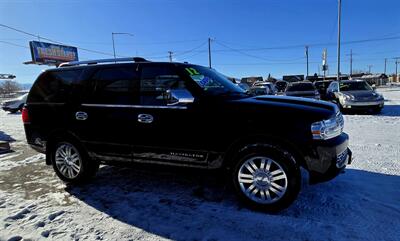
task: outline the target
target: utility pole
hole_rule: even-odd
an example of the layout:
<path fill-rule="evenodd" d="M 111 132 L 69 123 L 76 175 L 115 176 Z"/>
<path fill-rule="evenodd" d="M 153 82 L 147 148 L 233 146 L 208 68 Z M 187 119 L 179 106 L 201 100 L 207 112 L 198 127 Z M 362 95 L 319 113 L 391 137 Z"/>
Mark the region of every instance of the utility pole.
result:
<path fill-rule="evenodd" d="M 211 38 L 208 38 L 208 50 L 209 64 L 209 68 L 212 68 L 211 55 Z"/>
<path fill-rule="evenodd" d="M 368 73 L 371 74 L 371 68 L 374 66 L 372 65 L 368 65 Z"/>
<path fill-rule="evenodd" d="M 352 50 L 351 48 L 350 53 L 350 76 L 352 76 L 352 64 L 353 60 L 352 55 L 353 57 Z"/>
<path fill-rule="evenodd" d="M 169 59 L 171 63 L 172 61 L 172 56 L 173 52 L 172 51 L 168 51 L 169 55 Z"/>
<path fill-rule="evenodd" d="M 340 83 L 340 42 L 341 36 L 340 38 L 341 30 L 341 0 L 338 0 L 338 36 L 337 54 L 337 79 Z"/>
<path fill-rule="evenodd" d="M 385 58 L 384 65 L 384 73 L 386 76 L 386 68 L 387 62 L 387 58 Z"/>
<path fill-rule="evenodd" d="M 398 63 L 399 63 L 398 59 L 400 59 L 400 57 L 393 58 L 395 59 L 395 69 L 396 81 L 398 81 Z"/>
<path fill-rule="evenodd" d="M 306 75 L 306 80 L 309 75 L 309 53 L 308 49 L 309 51 L 309 46 L 305 46 L 306 62 L 306 69 L 307 67 Z"/>
<path fill-rule="evenodd" d="M 116 33 L 118 32 L 112 32 L 112 36 L 113 50 L 114 59 L 116 59 L 115 43 L 114 36 L 115 35 L 128 35 L 133 37 L 135 35 L 128 33 L 124 33 L 120 32 Z"/>

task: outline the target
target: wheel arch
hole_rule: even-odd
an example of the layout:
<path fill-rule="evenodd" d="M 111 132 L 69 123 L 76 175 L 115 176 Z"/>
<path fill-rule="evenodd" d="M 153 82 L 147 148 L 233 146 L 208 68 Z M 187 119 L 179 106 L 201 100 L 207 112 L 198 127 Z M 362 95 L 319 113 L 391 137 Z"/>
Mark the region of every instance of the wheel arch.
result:
<path fill-rule="evenodd" d="M 235 162 L 241 154 L 252 148 L 258 148 L 262 147 L 271 148 L 290 156 L 290 158 L 298 167 L 307 165 L 304 159 L 304 156 L 299 148 L 292 142 L 287 140 L 280 137 L 263 135 L 258 135 L 252 136 L 245 137 L 235 141 L 229 148 L 225 155 L 222 166 L 227 169 L 230 169 L 234 166 Z"/>
<path fill-rule="evenodd" d="M 77 135 L 70 131 L 62 129 L 57 129 L 48 134 L 47 138 L 46 147 L 46 163 L 47 165 L 51 165 L 51 156 L 53 148 L 57 141 L 64 141 L 68 140 L 72 142 L 76 145 L 77 145 L 85 151 L 87 152 L 87 150 L 83 144 L 81 143 L 80 139 Z"/>

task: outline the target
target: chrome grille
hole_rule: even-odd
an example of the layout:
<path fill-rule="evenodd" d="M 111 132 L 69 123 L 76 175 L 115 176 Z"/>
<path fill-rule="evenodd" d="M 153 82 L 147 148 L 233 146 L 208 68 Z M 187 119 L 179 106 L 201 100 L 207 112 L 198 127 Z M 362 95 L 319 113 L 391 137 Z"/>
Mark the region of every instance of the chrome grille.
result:
<path fill-rule="evenodd" d="M 340 111 L 338 113 L 337 111 L 336 117 L 336 121 L 338 125 L 341 129 L 342 131 L 344 127 L 344 120 L 343 116 Z"/>
<path fill-rule="evenodd" d="M 345 164 L 346 166 L 346 162 L 348 154 L 348 149 L 347 149 L 341 153 L 337 155 L 336 167 L 338 168 L 342 168 Z"/>

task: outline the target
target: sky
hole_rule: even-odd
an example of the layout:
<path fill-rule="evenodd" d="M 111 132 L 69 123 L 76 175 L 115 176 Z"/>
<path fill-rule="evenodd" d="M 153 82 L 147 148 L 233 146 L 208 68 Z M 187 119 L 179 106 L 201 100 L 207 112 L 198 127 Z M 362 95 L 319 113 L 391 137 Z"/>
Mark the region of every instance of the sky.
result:
<path fill-rule="evenodd" d="M 112 58 L 113 52 L 111 32 L 123 32 L 131 35 L 115 35 L 116 54 L 121 57 L 139 56 L 156 61 L 168 61 L 168 51 L 172 51 L 173 61 L 187 62 L 208 66 L 208 38 L 212 38 L 211 45 L 212 67 L 224 74 L 232 77 L 259 76 L 265 77 L 269 74 L 278 78 L 290 74 L 306 74 L 305 46 L 309 45 L 309 74 L 318 73 L 322 62 L 322 52 L 325 47 L 328 52 L 329 75 L 335 75 L 337 68 L 337 0 L 248 0 L 244 1 L 198 0 L 143 0 L 139 1 L 131 0 L 0 0 L 0 23 L 35 35 L 81 48 L 102 52 L 103 54 L 77 49 L 80 60 Z M 400 0 L 342 0 L 342 19 L 341 73 L 349 73 L 350 60 L 349 51 L 353 51 L 353 71 L 371 71 L 375 73 L 384 72 L 384 59 L 387 58 L 387 73 L 395 72 L 395 57 L 400 57 Z M 32 83 L 41 71 L 49 66 L 25 65 L 21 63 L 31 60 L 29 41 L 40 39 L 0 26 L 0 73 L 17 75 L 16 80 L 21 83 Z"/>

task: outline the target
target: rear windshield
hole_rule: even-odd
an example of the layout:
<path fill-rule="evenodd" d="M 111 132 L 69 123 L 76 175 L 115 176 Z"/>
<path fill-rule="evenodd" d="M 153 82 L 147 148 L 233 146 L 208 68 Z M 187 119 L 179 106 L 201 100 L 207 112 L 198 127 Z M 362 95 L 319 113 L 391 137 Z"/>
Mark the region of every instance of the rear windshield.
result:
<path fill-rule="evenodd" d="M 287 91 L 311 91 L 315 90 L 315 87 L 310 83 L 299 83 L 301 84 L 296 84 L 290 85 L 287 89 Z"/>
<path fill-rule="evenodd" d="M 363 81 L 359 81 L 361 82 L 344 82 L 340 83 L 340 91 L 349 91 L 366 90 L 372 90 L 372 88 L 365 82 Z"/>

